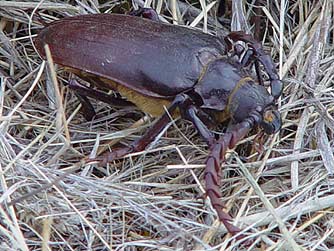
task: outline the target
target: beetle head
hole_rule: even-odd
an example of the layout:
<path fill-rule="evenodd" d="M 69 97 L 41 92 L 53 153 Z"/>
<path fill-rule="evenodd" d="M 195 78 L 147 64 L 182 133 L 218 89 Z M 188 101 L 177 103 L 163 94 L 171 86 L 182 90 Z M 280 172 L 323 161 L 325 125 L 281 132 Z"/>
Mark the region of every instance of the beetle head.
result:
<path fill-rule="evenodd" d="M 236 122 L 240 122 L 249 116 L 252 112 L 256 110 L 259 112 L 256 120 L 259 125 L 263 129 L 266 134 L 275 134 L 280 130 L 282 122 L 281 121 L 281 116 L 277 109 L 275 105 L 275 97 L 272 96 L 264 86 L 256 84 L 252 81 L 248 81 L 241 85 L 238 89 L 234 94 L 230 101 L 229 106 L 230 111 L 232 112 L 232 116 Z"/>
<path fill-rule="evenodd" d="M 272 106 L 268 106 L 270 107 L 265 108 L 263 112 L 263 116 L 262 121 L 260 124 L 260 125 L 263 129 L 265 133 L 270 134 L 274 134 L 280 130 L 282 122 L 281 121 L 281 116 L 276 107 Z"/>

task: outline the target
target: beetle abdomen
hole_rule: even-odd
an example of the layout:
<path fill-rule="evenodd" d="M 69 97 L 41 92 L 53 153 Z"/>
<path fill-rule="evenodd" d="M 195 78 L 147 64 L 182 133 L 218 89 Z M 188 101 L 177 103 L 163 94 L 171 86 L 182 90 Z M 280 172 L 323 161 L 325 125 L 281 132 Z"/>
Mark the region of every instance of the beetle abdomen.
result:
<path fill-rule="evenodd" d="M 86 72 L 71 68 L 66 68 L 64 69 L 77 75 L 83 79 L 95 85 L 97 85 L 107 90 L 113 90 L 119 93 L 129 101 L 136 105 L 142 111 L 149 114 L 154 117 L 158 117 L 162 115 L 165 111 L 165 107 L 169 107 L 172 100 L 170 100 L 167 98 L 158 98 L 154 97 L 146 96 L 127 87 L 109 79 L 98 77 L 96 75 L 90 74 Z M 178 113 L 175 114 L 177 117 Z"/>
<path fill-rule="evenodd" d="M 225 48 L 218 38 L 199 31 L 178 26 L 160 23 L 137 17 L 113 14 L 94 14 L 67 18 L 54 22 L 41 31 L 35 42 L 40 54 L 44 55 L 43 44 L 48 43 L 55 62 L 61 65 L 81 70 L 108 79 L 115 81 L 131 89 L 144 95 L 158 98 L 165 97 L 172 97 L 191 88 L 197 80 L 204 65 L 209 61 L 223 53 Z"/>

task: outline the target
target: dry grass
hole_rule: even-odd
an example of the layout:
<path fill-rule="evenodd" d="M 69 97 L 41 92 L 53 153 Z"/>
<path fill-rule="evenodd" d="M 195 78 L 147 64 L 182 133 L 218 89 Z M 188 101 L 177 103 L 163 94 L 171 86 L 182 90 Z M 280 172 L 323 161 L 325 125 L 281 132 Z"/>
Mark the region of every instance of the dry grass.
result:
<path fill-rule="evenodd" d="M 1 77 L 0 114 L 0 180 L 1 184 L 0 209 L 0 250 L 247 250 L 240 243 L 226 235 L 208 201 L 203 204 L 203 167 L 208 151 L 192 125 L 183 121 L 173 122 L 163 137 L 145 152 L 128 157 L 102 168 L 80 161 L 86 156 L 93 155 L 110 141 L 127 143 L 139 137 L 152 122 L 136 122 L 143 114 L 130 108 L 115 109 L 100 102 L 93 102 L 99 115 L 95 121 L 88 122 L 82 117 L 78 100 L 64 85 L 68 80 L 68 74 L 57 68 L 58 84 L 47 75 L 48 69 L 34 50 L 31 40 L 42 26 L 35 10 L 48 22 L 65 16 L 108 11 L 119 11 L 130 6 L 124 2 L 88 0 L 66 1 L 13 1 L 0 1 L 0 72 Z M 334 250 L 333 183 L 332 175 L 334 171 L 333 144 L 334 123 L 333 116 L 333 1 L 296 1 L 264 1 L 260 5 L 264 14 L 260 29 L 265 47 L 279 64 L 279 71 L 285 83 L 284 95 L 280 101 L 280 110 L 285 120 L 280 134 L 266 139 L 262 153 L 251 153 L 253 135 L 248 138 L 231 154 L 223 168 L 222 190 L 227 208 L 254 244 L 248 250 Z M 252 18 L 257 8 L 248 4 L 245 16 L 241 9 L 243 1 L 234 1 L 233 10 L 226 15 L 227 20 L 233 16 L 232 29 L 253 29 Z M 169 1 L 172 16 L 177 18 L 185 9 L 185 5 Z M 212 15 L 209 11 L 207 29 L 214 33 Z M 198 17 L 188 22 L 195 25 L 202 20 Z M 238 156 L 243 156 L 247 161 L 241 162 Z M 163 2 L 156 1 L 158 8 Z M 196 27 L 203 27 L 201 21 Z"/>

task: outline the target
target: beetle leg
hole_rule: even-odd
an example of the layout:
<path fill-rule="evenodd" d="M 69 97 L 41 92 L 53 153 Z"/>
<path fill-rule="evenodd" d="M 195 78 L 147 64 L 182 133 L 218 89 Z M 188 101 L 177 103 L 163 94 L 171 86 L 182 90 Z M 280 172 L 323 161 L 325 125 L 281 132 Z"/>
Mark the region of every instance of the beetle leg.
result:
<path fill-rule="evenodd" d="M 97 90 L 86 86 L 80 83 L 77 80 L 73 79 L 71 79 L 68 85 L 70 89 L 81 96 L 83 96 L 90 97 L 108 104 L 112 106 L 121 107 L 130 106 L 134 106 L 134 104 L 120 97 L 116 97 Z"/>
<path fill-rule="evenodd" d="M 233 54 L 231 55 L 236 55 L 240 58 L 242 54 L 245 50 L 244 46 L 243 46 L 240 44 L 236 44 L 234 45 Z"/>
<path fill-rule="evenodd" d="M 215 138 L 214 135 L 203 122 L 199 116 L 198 117 L 199 110 L 193 105 L 186 105 L 180 109 L 182 113 L 181 114 L 182 117 L 192 122 L 201 136 L 206 142 L 209 146 L 210 145 L 214 142 Z"/>
<path fill-rule="evenodd" d="M 259 82 L 260 85 L 264 85 L 264 82 L 261 74 L 259 62 L 257 61 L 254 62 L 255 66 L 256 74 L 257 74 Z M 277 84 L 274 85 L 277 86 Z M 274 82 L 270 82 L 272 83 Z M 272 84 L 271 85 L 272 88 Z M 276 96 L 275 98 L 277 98 Z"/>
<path fill-rule="evenodd" d="M 256 72 L 258 79 L 260 85 L 264 85 L 264 82 L 261 73 L 259 64 L 254 54 L 254 50 L 252 48 L 248 48 L 250 49 L 246 50 L 243 56 L 240 61 L 241 67 L 246 67 L 250 65 L 252 63 L 254 63 Z M 236 55 L 240 58 L 242 53 L 243 53 L 245 48 L 239 44 L 235 44 L 237 45 L 234 45 L 234 49 L 232 55 Z M 242 49 L 243 47 L 243 51 Z"/>
<path fill-rule="evenodd" d="M 241 66 L 244 67 L 246 67 L 251 64 L 254 60 L 254 53 L 252 49 L 248 49 L 243 56 L 240 62 L 241 62 Z"/>
<path fill-rule="evenodd" d="M 282 94 L 283 84 L 279 78 L 274 64 L 271 57 L 265 53 L 261 44 L 261 43 L 254 39 L 251 35 L 247 34 L 242 31 L 236 31 L 232 32 L 224 39 L 226 43 L 228 48 L 231 49 L 232 45 L 231 40 L 235 42 L 238 41 L 242 41 L 248 44 L 248 45 L 253 51 L 253 56 L 249 59 L 260 62 L 264 67 L 269 77 L 271 85 L 271 92 L 275 99 L 276 99 Z M 260 67 L 255 65 L 257 69 Z M 256 70 L 259 71 L 259 69 Z"/>
<path fill-rule="evenodd" d="M 253 128 L 255 124 L 258 124 L 261 119 L 261 114 L 257 111 L 255 111 L 250 114 L 250 116 L 242 122 L 235 125 L 231 128 L 218 139 L 213 142 L 210 146 L 210 153 L 206 161 L 206 167 L 204 175 L 204 178 L 206 186 L 206 195 L 210 198 L 212 206 L 216 211 L 218 215 L 219 220 L 223 223 L 230 234 L 234 235 L 240 232 L 242 230 L 232 224 L 232 217 L 227 213 L 223 211 L 224 205 L 221 199 L 222 195 L 220 191 L 221 170 L 221 166 L 225 160 L 225 155 L 228 148 L 234 148 L 237 143 L 238 142 L 247 135 L 249 131 Z M 244 236 L 243 235 L 236 237 L 241 240 Z"/>
<path fill-rule="evenodd" d="M 256 55 L 257 60 L 264 66 L 266 72 L 268 73 L 271 87 L 271 92 L 274 98 L 277 99 L 279 98 L 282 92 L 283 88 L 283 84 L 281 80 L 280 80 L 275 68 L 274 63 L 273 65 L 272 58 L 268 55 L 264 54 L 264 51 L 262 55 Z"/>
<path fill-rule="evenodd" d="M 75 94 L 76 96 L 79 100 L 81 104 L 81 112 L 84 117 L 87 121 L 91 121 L 95 117 L 96 113 L 94 108 L 89 100 L 86 96 L 76 93 Z"/>
<path fill-rule="evenodd" d="M 116 159 L 121 158 L 128 154 L 136 152 L 143 151 L 161 132 L 170 121 L 170 114 L 174 114 L 173 113 L 177 107 L 186 102 L 190 98 L 186 95 L 181 95 L 176 96 L 174 100 L 168 109 L 168 113 L 164 113 L 154 124 L 142 137 L 135 141 L 129 146 L 125 147 L 117 148 L 113 150 L 109 153 L 103 156 L 92 159 L 90 161 L 101 161 L 101 165 L 105 165 L 106 163 L 111 162 Z"/>
<path fill-rule="evenodd" d="M 259 62 L 256 59 L 256 58 L 254 54 L 254 50 L 252 49 L 248 49 L 243 56 L 241 60 L 241 66 L 244 67 L 250 65 L 253 61 L 254 63 L 254 64 L 256 72 L 258 79 L 260 85 L 264 85 L 264 82 L 261 74 Z"/>
<path fill-rule="evenodd" d="M 149 19 L 155 21 L 160 21 L 158 14 L 155 10 L 151 8 L 147 8 L 139 6 L 140 7 L 136 10 L 133 10 L 128 13 L 130 15 L 137 16 L 141 16 L 141 17 Z"/>
<path fill-rule="evenodd" d="M 196 113 L 197 115 L 203 123 L 209 127 L 215 127 L 213 126 L 217 125 L 217 120 L 209 113 L 202 109 L 196 109 Z"/>
<path fill-rule="evenodd" d="M 254 50 L 249 48 L 244 54 L 242 58 L 241 58 L 241 54 L 243 53 L 245 49 L 242 45 L 238 44 L 235 45 L 234 46 L 234 50 L 232 55 L 236 55 L 241 59 L 240 61 L 241 67 L 245 67 L 249 66 L 253 61 L 254 63 L 256 72 L 258 79 L 260 85 L 264 85 L 264 82 L 261 74 L 260 67 L 260 66 L 254 55 Z"/>

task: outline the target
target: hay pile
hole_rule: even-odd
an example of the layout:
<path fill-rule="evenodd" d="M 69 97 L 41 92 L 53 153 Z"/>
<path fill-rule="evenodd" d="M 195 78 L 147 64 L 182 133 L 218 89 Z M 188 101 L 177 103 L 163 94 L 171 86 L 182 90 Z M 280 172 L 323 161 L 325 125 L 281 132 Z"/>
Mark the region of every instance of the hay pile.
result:
<path fill-rule="evenodd" d="M 84 157 L 91 156 L 117 143 L 127 144 L 142 135 L 152 121 L 132 107 L 116 109 L 101 102 L 93 101 L 97 114 L 96 120 L 87 122 L 80 113 L 80 105 L 75 95 L 66 86 L 71 76 L 57 67 L 58 86 L 47 73 L 51 72 L 32 47 L 32 39 L 43 26 L 42 20 L 47 23 L 66 16 L 100 12 L 123 12 L 129 9 L 129 3 L 120 1 L 79 0 L 75 1 L 0 1 L 0 73 L 1 77 L 0 114 L 0 244 L 1 250 L 246 250 L 243 244 L 228 236 L 220 224 L 207 199 L 203 205 L 203 169 L 208 149 L 190 123 L 180 120 L 173 122 L 167 132 L 145 152 L 130 156 L 104 167 L 85 163 Z M 280 110 L 284 119 L 283 127 L 279 135 L 267 137 L 262 152 L 253 151 L 254 135 L 250 135 L 230 155 L 223 169 L 222 194 L 226 209 L 236 219 L 235 224 L 243 228 L 253 243 L 248 250 L 328 250 L 334 246 L 333 193 L 334 183 L 329 173 L 334 172 L 333 145 L 334 122 L 333 117 L 333 15 L 334 5 L 332 1 L 297 1 L 250 1 L 246 4 L 241 1 L 230 1 L 221 20 L 229 24 L 232 18 L 232 29 L 252 30 L 263 42 L 265 49 L 271 54 L 285 83 L 284 93 L 280 103 Z M 169 11 L 164 11 L 166 20 L 172 16 L 183 20 L 185 24 L 197 23 L 200 12 L 196 7 L 188 9 L 188 5 L 169 1 Z M 207 29 L 214 34 L 217 25 L 210 9 Z M 165 4 L 158 0 L 154 6 L 165 8 Z M 62 104 L 62 109 L 56 107 L 55 103 Z M 259 187 L 251 186 L 256 180 Z M 204 27 L 201 21 L 196 27 Z M 215 6 L 207 3 L 208 8 Z"/>

